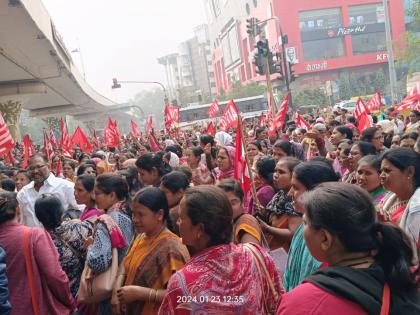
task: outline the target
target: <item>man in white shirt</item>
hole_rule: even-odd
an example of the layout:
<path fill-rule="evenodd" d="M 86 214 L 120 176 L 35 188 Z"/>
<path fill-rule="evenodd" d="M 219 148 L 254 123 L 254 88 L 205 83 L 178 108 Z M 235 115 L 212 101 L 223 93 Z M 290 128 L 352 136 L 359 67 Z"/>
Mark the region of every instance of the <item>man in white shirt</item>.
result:
<path fill-rule="evenodd" d="M 29 160 L 29 170 L 32 181 L 21 189 L 17 195 L 17 199 L 22 213 L 22 223 L 28 226 L 37 227 L 41 226 L 35 214 L 34 205 L 37 198 L 43 194 L 52 194 L 58 197 L 62 201 L 64 209 L 68 209 L 70 207 L 78 208 L 74 195 L 74 184 L 67 180 L 55 177 L 51 172 L 48 164 L 48 160 L 46 156 L 42 154 L 34 154 Z"/>

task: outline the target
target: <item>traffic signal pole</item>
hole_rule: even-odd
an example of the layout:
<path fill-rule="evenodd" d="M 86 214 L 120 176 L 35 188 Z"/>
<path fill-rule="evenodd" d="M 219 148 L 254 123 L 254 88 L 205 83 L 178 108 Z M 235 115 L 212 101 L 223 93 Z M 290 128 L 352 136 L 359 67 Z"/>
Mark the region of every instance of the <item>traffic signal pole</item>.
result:
<path fill-rule="evenodd" d="M 269 60 L 267 56 L 265 59 L 265 68 L 266 82 L 268 95 L 269 99 L 268 100 L 269 104 L 271 104 L 272 116 L 274 118 L 276 114 L 277 110 L 276 104 L 274 98 L 272 85 L 271 78 L 269 62 Z"/>

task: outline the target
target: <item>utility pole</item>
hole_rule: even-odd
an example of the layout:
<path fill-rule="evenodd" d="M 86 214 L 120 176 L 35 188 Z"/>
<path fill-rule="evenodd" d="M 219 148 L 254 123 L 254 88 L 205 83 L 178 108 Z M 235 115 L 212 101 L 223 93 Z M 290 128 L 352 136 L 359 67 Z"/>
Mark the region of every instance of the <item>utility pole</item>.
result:
<path fill-rule="evenodd" d="M 388 0 L 383 0 L 383 4 L 385 19 L 385 25 L 386 41 L 388 56 L 388 63 L 390 83 L 390 87 L 391 93 L 392 103 L 396 100 L 398 95 L 396 90 L 397 86 L 397 82 L 395 68 L 394 57 L 392 43 L 391 25 L 390 22 L 388 4 Z"/>
<path fill-rule="evenodd" d="M 112 89 L 116 89 L 121 88 L 121 83 L 126 84 L 155 84 L 159 85 L 162 89 L 164 93 L 164 102 L 165 104 L 169 104 L 169 100 L 167 96 L 166 88 L 165 87 L 161 82 L 153 81 L 120 81 L 115 78 L 113 78 L 112 81 L 113 81 L 113 85 L 111 87 Z"/>

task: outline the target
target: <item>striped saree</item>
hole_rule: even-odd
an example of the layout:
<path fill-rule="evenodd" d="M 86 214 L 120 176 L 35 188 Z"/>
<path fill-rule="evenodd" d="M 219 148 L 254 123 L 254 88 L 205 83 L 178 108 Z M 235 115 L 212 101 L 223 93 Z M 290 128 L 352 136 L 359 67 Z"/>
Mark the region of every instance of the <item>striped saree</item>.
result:
<path fill-rule="evenodd" d="M 133 285 L 151 288 L 157 290 L 166 289 L 166 286 L 172 274 L 182 268 L 189 259 L 188 249 L 182 243 L 180 238 L 176 235 L 169 231 L 165 230 L 155 238 L 148 239 L 144 234 L 139 235 L 134 241 L 124 261 L 125 269 L 127 276 L 123 286 Z M 159 304 L 153 304 L 142 301 L 136 301 L 126 305 L 126 315 L 157 314 L 159 308 Z"/>

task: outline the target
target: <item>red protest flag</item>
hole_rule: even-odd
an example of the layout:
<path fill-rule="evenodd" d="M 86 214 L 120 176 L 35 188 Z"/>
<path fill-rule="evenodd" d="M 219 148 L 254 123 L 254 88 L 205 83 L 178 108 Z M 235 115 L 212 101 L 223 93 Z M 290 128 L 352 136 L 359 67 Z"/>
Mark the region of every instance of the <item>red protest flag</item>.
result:
<path fill-rule="evenodd" d="M 117 147 L 119 143 L 119 140 L 121 135 L 118 129 L 117 122 L 116 120 L 113 120 L 109 117 L 107 125 L 104 129 L 104 143 L 109 147 Z"/>
<path fill-rule="evenodd" d="M 53 131 L 51 127 L 50 126 L 49 133 L 49 140 L 51 144 L 54 147 L 52 148 L 56 148 L 58 147 L 58 143 L 56 139 Z"/>
<path fill-rule="evenodd" d="M 265 117 L 264 112 L 262 112 L 259 120 L 259 125 L 260 127 L 264 127 L 266 125 L 266 121 Z"/>
<path fill-rule="evenodd" d="M 139 132 L 137 123 L 132 120 L 131 121 L 131 133 L 133 137 L 140 137 L 141 135 L 140 130 Z"/>
<path fill-rule="evenodd" d="M 81 150 L 82 151 L 88 153 L 88 154 L 92 152 L 92 145 L 90 142 L 88 138 L 81 128 L 78 126 L 75 131 L 72 137 L 72 142 L 73 144 L 77 144 Z"/>
<path fill-rule="evenodd" d="M 43 135 L 43 150 L 45 155 L 47 156 L 48 160 L 51 160 L 52 154 L 53 156 L 54 150 L 51 141 L 51 140 L 48 135 L 46 130 L 44 130 Z"/>
<path fill-rule="evenodd" d="M 149 137 L 149 143 L 151 148 L 154 152 L 158 152 L 161 151 L 160 147 L 159 147 L 154 138 L 155 137 L 150 136 L 152 137 Z"/>
<path fill-rule="evenodd" d="M 285 98 L 283 102 L 280 106 L 279 110 L 273 119 L 273 121 L 269 123 L 269 133 L 271 134 L 275 133 L 279 130 L 282 130 L 285 122 L 286 115 L 288 110 L 290 93 L 288 93 Z"/>
<path fill-rule="evenodd" d="M 153 126 L 153 120 L 152 115 L 149 115 L 147 120 L 146 133 L 149 134 L 150 134 L 151 130 L 152 132 Z"/>
<path fill-rule="evenodd" d="M 414 95 L 410 95 L 403 99 L 401 103 L 395 108 L 394 113 L 399 113 L 406 110 L 420 110 L 420 94 L 416 94 Z"/>
<path fill-rule="evenodd" d="M 61 141 L 60 146 L 62 150 L 63 155 L 70 157 L 71 157 L 72 153 L 73 153 L 72 149 L 72 145 L 71 140 L 68 133 L 67 128 L 63 119 L 62 117 L 60 122 L 61 132 Z"/>
<path fill-rule="evenodd" d="M 22 163 L 22 168 L 27 168 L 29 165 L 29 159 L 34 153 L 35 155 L 35 149 L 33 145 L 32 141 L 29 135 L 27 133 L 23 138 L 24 156 L 24 160 Z"/>
<path fill-rule="evenodd" d="M 236 139 L 235 164 L 234 177 L 240 182 L 245 195 L 246 196 L 251 186 L 251 182 L 250 178 L 249 171 L 246 159 L 245 146 L 243 142 L 242 135 L 242 118 L 237 119 Z"/>
<path fill-rule="evenodd" d="M 211 118 L 215 117 L 216 115 L 220 113 L 220 109 L 217 98 L 216 100 L 215 98 L 208 110 L 208 117 Z"/>
<path fill-rule="evenodd" d="M 216 133 L 216 129 L 214 125 L 213 126 L 213 122 L 210 122 L 208 125 L 205 133 L 209 135 L 210 135 L 214 136 Z"/>
<path fill-rule="evenodd" d="M 303 117 L 303 116 L 298 113 L 296 115 L 296 124 L 298 128 L 309 130 L 311 126 Z"/>
<path fill-rule="evenodd" d="M 58 177 L 61 175 L 62 171 L 62 160 L 63 159 L 59 158 L 58 162 L 57 162 L 55 170 L 53 170 L 55 176 Z"/>
<path fill-rule="evenodd" d="M 232 127 L 236 125 L 238 121 L 238 110 L 233 100 L 230 100 L 230 101 L 227 106 L 220 121 L 220 128 L 221 130 L 226 132 Z"/>
<path fill-rule="evenodd" d="M 164 120 L 167 131 L 168 129 L 169 131 L 173 124 L 178 123 L 179 123 L 179 108 L 178 106 L 166 104 L 165 106 L 164 113 Z"/>
<path fill-rule="evenodd" d="M 8 127 L 6 123 L 3 118 L 2 114 L 0 112 L 0 156 L 2 156 L 6 155 L 15 147 L 15 143 L 11 135 Z"/>
<path fill-rule="evenodd" d="M 93 130 L 93 134 L 92 137 L 93 143 L 97 150 L 98 149 L 100 148 L 99 139 L 99 138 L 96 133 L 96 130 Z"/>
<path fill-rule="evenodd" d="M 361 134 L 363 130 L 367 128 L 372 127 L 372 124 L 369 118 L 368 111 L 368 109 L 360 97 L 356 103 L 356 107 L 354 112 L 354 116 L 355 118 L 358 122 L 358 130 Z"/>
<path fill-rule="evenodd" d="M 376 92 L 374 96 L 370 99 L 367 105 L 367 108 L 369 112 L 373 111 L 374 110 L 379 109 L 382 103 L 382 101 L 381 94 L 378 92 Z"/>

